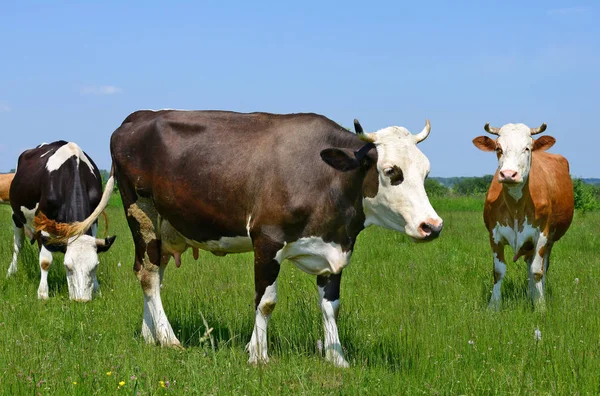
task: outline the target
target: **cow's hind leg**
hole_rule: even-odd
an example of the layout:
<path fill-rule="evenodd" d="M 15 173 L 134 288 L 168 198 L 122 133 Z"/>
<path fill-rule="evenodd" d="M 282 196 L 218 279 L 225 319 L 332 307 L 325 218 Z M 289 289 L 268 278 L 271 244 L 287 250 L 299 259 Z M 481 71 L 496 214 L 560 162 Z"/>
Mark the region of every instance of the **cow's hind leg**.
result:
<path fill-rule="evenodd" d="M 7 273 L 7 277 L 9 277 L 17 272 L 17 266 L 18 256 L 23 244 L 24 236 L 24 232 L 23 225 L 17 223 L 13 214 L 13 229 L 14 233 L 13 252 L 12 260 Z"/>
<path fill-rule="evenodd" d="M 161 269 L 161 253 L 159 236 L 157 235 L 158 215 L 152 200 L 148 198 L 141 198 L 125 207 L 128 222 L 131 229 L 135 245 L 135 257 L 134 270 L 141 284 L 144 297 L 144 315 L 142 325 L 142 334 L 147 343 L 157 343 L 163 346 L 180 346 L 180 342 L 175 335 L 164 311 L 160 294 L 160 284 L 164 268 Z"/>
<path fill-rule="evenodd" d="M 494 268 L 493 276 L 494 274 L 494 284 L 491 297 L 489 303 L 488 308 L 494 310 L 499 310 L 501 303 L 501 288 L 502 282 L 506 272 L 506 267 L 504 253 L 504 245 L 496 243 L 492 239 L 491 244 L 493 256 Z"/>
<path fill-rule="evenodd" d="M 40 247 L 39 258 L 40 271 L 41 270 L 40 282 L 38 290 L 38 299 L 45 300 L 49 298 L 49 288 L 47 278 L 49 269 L 52 263 L 53 259 L 52 253 L 47 249 L 39 242 Z"/>
<path fill-rule="evenodd" d="M 263 236 L 259 236 L 253 240 L 254 252 L 255 292 L 255 323 L 250 342 L 247 347 L 250 355 L 249 359 L 249 363 L 255 364 L 268 362 L 267 346 L 267 330 L 268 322 L 277 302 L 277 279 L 280 268 L 280 264 L 275 258 L 278 251 L 283 247 L 282 243 L 274 242 L 270 238 Z"/>
<path fill-rule="evenodd" d="M 341 273 L 327 276 L 317 276 L 317 283 L 319 294 L 319 302 L 323 316 L 324 332 L 324 349 L 326 359 L 338 367 L 349 367 L 349 363 L 345 360 L 338 334 L 337 321 L 340 305 L 340 291 Z"/>

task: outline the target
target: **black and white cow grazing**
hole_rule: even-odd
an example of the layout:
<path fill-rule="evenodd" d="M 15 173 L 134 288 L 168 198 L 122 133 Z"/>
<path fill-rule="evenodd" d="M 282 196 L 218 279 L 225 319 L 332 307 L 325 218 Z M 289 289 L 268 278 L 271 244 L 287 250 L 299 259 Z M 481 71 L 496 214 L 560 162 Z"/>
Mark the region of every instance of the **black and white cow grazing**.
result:
<path fill-rule="evenodd" d="M 40 248 L 39 259 L 41 277 L 37 298 L 48 299 L 47 273 L 53 259 L 51 251 L 59 251 L 65 253 L 64 260 L 70 298 L 77 301 L 89 301 L 97 287 L 96 271 L 98 264 L 98 253 L 109 249 L 115 238 L 95 239 L 97 224 L 96 219 L 106 205 L 109 196 L 102 196 L 102 185 L 100 173 L 92 160 L 75 143 L 62 141 L 47 144 L 43 144 L 33 149 L 27 150 L 20 155 L 15 176 L 10 186 L 10 200 L 13 212 L 14 232 L 14 248 L 13 257 L 8 272 L 8 277 L 17 271 L 17 258 L 26 233 L 33 243 L 36 239 Z M 78 228 L 71 229 L 69 225 L 78 223 L 87 219 L 86 229 Z M 72 237 L 66 233 L 65 229 L 82 235 Z M 111 191 L 113 183 L 110 179 L 110 187 Z"/>
<path fill-rule="evenodd" d="M 288 259 L 305 272 L 316 276 L 324 322 L 326 358 L 338 366 L 347 366 L 339 340 L 336 321 L 339 308 L 340 282 L 342 271 L 349 263 L 357 236 L 366 226 L 374 224 L 406 233 L 414 240 L 427 241 L 436 238 L 442 229 L 442 221 L 430 205 L 424 187 L 424 180 L 429 171 L 429 162 L 416 145 L 429 135 L 429 122 L 421 133 L 413 135 L 404 128 L 388 127 L 376 133 L 355 135 L 323 116 L 312 114 L 279 115 L 262 113 L 244 114 L 220 111 L 138 111 L 127 117 L 111 138 L 113 166 L 135 245 L 134 270 L 141 283 L 144 295 L 144 313 L 142 333 L 146 341 L 163 345 L 180 346 L 163 309 L 159 289 L 167 262 L 172 255 L 179 264 L 180 254 L 189 247 L 211 251 L 217 255 L 253 251 L 255 279 L 255 327 L 248 347 L 251 363 L 267 362 L 267 324 L 277 300 L 277 279 L 282 261 Z"/>

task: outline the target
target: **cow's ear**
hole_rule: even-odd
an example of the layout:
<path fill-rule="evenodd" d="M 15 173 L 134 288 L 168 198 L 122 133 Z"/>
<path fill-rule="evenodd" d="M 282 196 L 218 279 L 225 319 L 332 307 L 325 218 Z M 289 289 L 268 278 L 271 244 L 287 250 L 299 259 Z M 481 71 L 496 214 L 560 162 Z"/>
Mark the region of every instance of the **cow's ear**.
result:
<path fill-rule="evenodd" d="M 547 150 L 552 147 L 555 143 L 556 139 L 551 136 L 547 135 L 544 135 L 534 141 L 533 146 L 533 151 L 543 151 Z"/>
<path fill-rule="evenodd" d="M 104 239 L 96 238 L 97 251 L 98 253 L 102 252 L 106 252 L 111 247 L 114 242 L 116 238 L 116 236 L 111 236 L 113 237 L 108 237 Z"/>
<path fill-rule="evenodd" d="M 473 140 L 473 144 L 478 148 L 483 151 L 495 151 L 496 147 L 496 141 L 486 136 L 480 136 L 474 139 Z"/>
<path fill-rule="evenodd" d="M 352 170 L 358 168 L 360 165 L 360 160 L 356 158 L 354 152 L 346 149 L 332 148 L 321 150 L 320 155 L 324 162 L 337 170 L 344 172 Z"/>

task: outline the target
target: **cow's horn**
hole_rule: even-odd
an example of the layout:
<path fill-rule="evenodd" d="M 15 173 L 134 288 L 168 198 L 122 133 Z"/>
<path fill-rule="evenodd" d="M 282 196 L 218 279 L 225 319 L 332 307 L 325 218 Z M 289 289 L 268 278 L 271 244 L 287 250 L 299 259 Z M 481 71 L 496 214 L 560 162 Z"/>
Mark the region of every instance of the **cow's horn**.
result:
<path fill-rule="evenodd" d="M 418 143 L 426 139 L 428 136 L 431 130 L 431 128 L 430 123 L 428 119 L 426 119 L 426 124 L 423 130 L 419 133 L 415 135 L 414 134 L 415 143 Z"/>
<path fill-rule="evenodd" d="M 355 133 L 358 135 L 363 135 L 364 133 L 364 131 L 358 119 L 354 119 L 354 125 Z"/>
<path fill-rule="evenodd" d="M 495 127 L 491 127 L 489 122 L 485 124 L 484 129 L 487 132 L 491 134 L 498 135 L 499 135 L 500 128 Z"/>
<path fill-rule="evenodd" d="M 373 143 L 375 140 L 375 135 L 371 133 L 365 133 L 358 119 L 354 119 L 354 127 L 356 135 L 362 140 L 368 142 Z"/>
<path fill-rule="evenodd" d="M 547 127 L 546 123 L 542 123 L 540 127 L 536 128 L 530 128 L 530 134 L 533 135 L 541 133 L 545 131 Z"/>

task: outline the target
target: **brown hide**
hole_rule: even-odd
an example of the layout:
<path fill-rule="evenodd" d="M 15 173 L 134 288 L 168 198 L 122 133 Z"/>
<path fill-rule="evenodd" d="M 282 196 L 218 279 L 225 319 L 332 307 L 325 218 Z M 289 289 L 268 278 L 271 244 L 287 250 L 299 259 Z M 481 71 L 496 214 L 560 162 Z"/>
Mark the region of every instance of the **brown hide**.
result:
<path fill-rule="evenodd" d="M 518 226 L 518 230 L 522 230 L 525 216 L 531 225 L 539 229 L 547 236 L 549 243 L 557 241 L 565 234 L 571 223 L 574 210 L 574 201 L 572 181 L 569 172 L 568 161 L 560 155 L 539 151 L 533 151 L 531 167 L 528 179 L 523 187 L 523 197 L 517 202 L 508 192 L 507 188 L 498 182 L 498 173 L 497 171 L 488 191 L 484 211 L 484 220 L 490 234 L 497 224 L 513 227 L 516 219 Z"/>
<path fill-rule="evenodd" d="M 9 203 L 9 192 L 11 183 L 15 175 L 14 173 L 10 173 L 6 174 L 0 174 L 0 203 Z"/>

